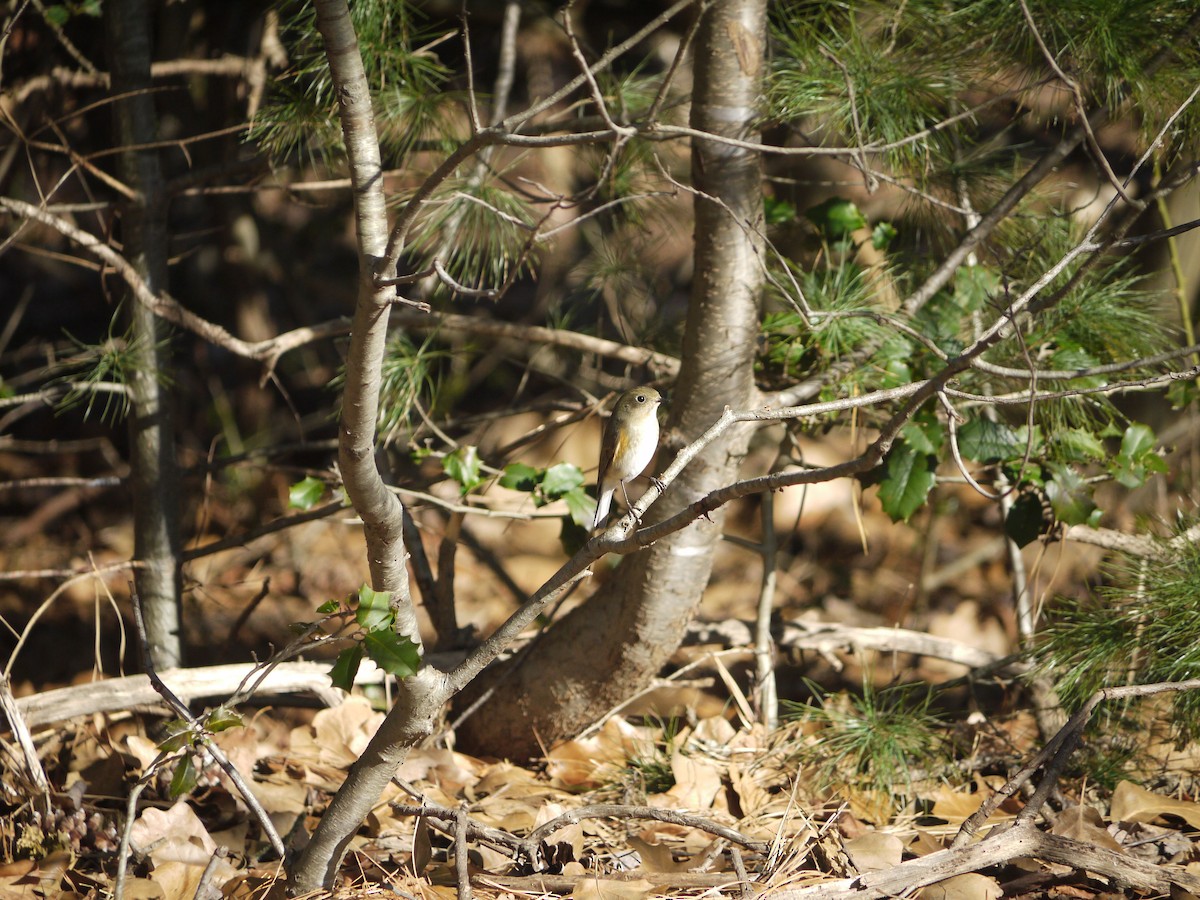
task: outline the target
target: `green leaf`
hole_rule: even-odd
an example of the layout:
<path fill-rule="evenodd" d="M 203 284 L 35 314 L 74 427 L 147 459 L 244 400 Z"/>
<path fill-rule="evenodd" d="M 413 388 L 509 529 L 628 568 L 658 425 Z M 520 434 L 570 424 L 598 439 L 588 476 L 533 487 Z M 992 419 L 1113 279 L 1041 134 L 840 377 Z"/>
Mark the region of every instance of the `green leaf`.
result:
<path fill-rule="evenodd" d="M 944 436 L 941 425 L 933 417 L 918 419 L 914 419 L 902 426 L 901 435 L 905 442 L 921 453 L 930 454 L 936 454 L 943 444 Z"/>
<path fill-rule="evenodd" d="M 559 463 L 547 469 L 542 480 L 542 489 L 549 498 L 557 498 L 578 487 L 584 483 L 584 475 L 579 467 L 568 463 Z"/>
<path fill-rule="evenodd" d="M 1127 428 L 1122 437 L 1121 448 L 1111 467 L 1112 474 L 1119 483 L 1128 488 L 1135 488 L 1143 485 L 1151 473 L 1160 473 L 1166 471 L 1166 464 L 1154 451 L 1157 439 L 1152 429 L 1142 423 L 1133 423 Z"/>
<path fill-rule="evenodd" d="M 1071 461 L 1080 460 L 1096 460 L 1104 458 L 1106 453 L 1103 443 L 1094 433 L 1086 429 L 1078 428 L 1065 428 L 1053 433 L 1052 438 L 1054 444 L 1064 458 Z"/>
<path fill-rule="evenodd" d="M 343 650 L 338 656 L 330 672 L 331 684 L 348 692 L 352 690 L 357 672 L 360 666 L 364 653 L 362 644 L 356 643 L 354 645 Z"/>
<path fill-rule="evenodd" d="M 193 737 L 191 725 L 183 719 L 175 719 L 168 722 L 164 727 L 166 736 L 158 745 L 159 750 L 165 752 L 173 752 L 181 749 L 191 744 Z"/>
<path fill-rule="evenodd" d="M 902 441 L 897 444 L 888 457 L 885 477 L 880 481 L 879 497 L 885 512 L 895 521 L 907 521 L 915 511 L 923 505 L 936 480 L 935 472 L 936 458 L 920 452 L 912 446 Z"/>
<path fill-rule="evenodd" d="M 207 730 L 213 733 L 218 733 L 231 728 L 244 726 L 244 721 L 238 713 L 226 705 L 220 705 L 208 712 L 204 720 L 204 724 Z"/>
<path fill-rule="evenodd" d="M 822 203 L 807 210 L 806 215 L 829 238 L 835 240 L 847 237 L 853 232 L 864 227 L 868 224 L 865 217 L 853 202 L 839 197 L 832 197 Z"/>
<path fill-rule="evenodd" d="M 307 476 L 302 480 L 291 485 L 289 489 L 289 497 L 288 502 L 289 508 L 307 510 L 313 507 L 324 494 L 326 486 L 323 481 L 312 476 Z"/>
<path fill-rule="evenodd" d="M 980 265 L 958 267 L 954 281 L 954 296 L 960 307 L 968 312 L 977 310 L 984 306 L 1000 288 L 1000 278 L 997 272 Z"/>
<path fill-rule="evenodd" d="M 1021 493 L 1011 506 L 1005 519 L 1004 527 L 1006 535 L 1020 547 L 1026 546 L 1048 530 L 1048 524 L 1044 515 L 1041 498 L 1035 493 L 1033 491 Z"/>
<path fill-rule="evenodd" d="M 1156 437 L 1152 429 L 1141 423 L 1133 423 L 1126 430 L 1122 438 L 1120 453 L 1132 459 L 1139 459 L 1147 453 L 1153 451 L 1156 441 Z"/>
<path fill-rule="evenodd" d="M 510 489 L 528 492 L 535 490 L 539 480 L 539 469 L 520 462 L 507 465 L 504 469 L 499 481 L 500 486 Z"/>
<path fill-rule="evenodd" d="M 795 221 L 797 213 L 796 207 L 790 202 L 769 196 L 764 196 L 764 214 L 767 225 L 781 225 Z"/>
<path fill-rule="evenodd" d="M 1020 457 L 1024 454 L 1025 444 L 1019 437 L 1016 431 L 1006 424 L 981 417 L 967 422 L 958 432 L 959 451 L 964 457 L 978 462 L 989 463 L 1000 462 Z"/>
<path fill-rule="evenodd" d="M 390 605 L 390 592 L 376 592 L 367 585 L 363 584 L 357 594 L 356 622 L 369 632 L 386 631 L 390 628 L 394 620 L 394 612 Z"/>
<path fill-rule="evenodd" d="M 894 226 L 888 222 L 878 222 L 872 231 L 871 242 L 873 247 L 877 250 L 886 250 L 898 233 Z"/>
<path fill-rule="evenodd" d="M 70 10 L 64 5 L 55 4 L 45 7 L 43 13 L 45 20 L 53 26 L 61 27 L 67 24 L 71 16 Z"/>
<path fill-rule="evenodd" d="M 1091 486 L 1073 469 L 1065 465 L 1051 464 L 1052 478 L 1046 483 L 1045 490 L 1057 520 L 1070 525 L 1088 523 L 1098 511 L 1093 499 Z"/>
<path fill-rule="evenodd" d="M 341 608 L 341 602 L 331 599 L 317 607 L 317 612 L 326 615 L 332 614 L 338 612 Z"/>
<path fill-rule="evenodd" d="M 176 768 L 169 786 L 169 796 L 173 800 L 188 794 L 196 787 L 198 776 L 192 755 L 189 753 L 182 758 Z"/>
<path fill-rule="evenodd" d="M 564 517 L 561 521 L 560 542 L 566 555 L 570 557 L 580 550 L 591 537 L 591 527 L 594 512 L 586 518 L 585 522 L 581 523 L 573 517 Z"/>
<path fill-rule="evenodd" d="M 567 504 L 570 519 L 574 524 L 589 530 L 595 516 L 596 502 L 582 487 L 577 487 L 562 494 Z"/>
<path fill-rule="evenodd" d="M 443 459 L 443 468 L 447 475 L 460 485 L 460 493 L 464 496 L 476 487 L 482 482 L 481 474 L 481 462 L 478 455 L 478 448 L 473 445 L 466 445 L 459 448 L 446 455 Z"/>
<path fill-rule="evenodd" d="M 401 678 L 408 677 L 416 673 L 420 666 L 421 660 L 419 649 L 412 640 L 390 631 L 369 632 L 364 639 L 363 646 L 368 656 L 384 671 Z"/>

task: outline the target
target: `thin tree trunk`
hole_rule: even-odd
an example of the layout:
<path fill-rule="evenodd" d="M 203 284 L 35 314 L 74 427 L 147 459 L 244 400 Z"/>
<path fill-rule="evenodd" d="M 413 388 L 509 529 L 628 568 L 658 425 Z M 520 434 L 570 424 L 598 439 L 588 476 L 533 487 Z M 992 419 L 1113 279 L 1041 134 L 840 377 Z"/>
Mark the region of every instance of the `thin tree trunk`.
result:
<path fill-rule="evenodd" d="M 134 555 L 141 564 L 134 577 L 142 603 L 153 662 L 158 669 L 177 667 L 184 661 L 180 628 L 180 540 L 179 473 L 175 455 L 169 379 L 169 342 L 167 328 L 147 307 L 128 298 L 125 303 L 130 323 L 130 350 L 134 360 L 128 383 L 130 402 L 131 477 L 134 513 Z M 106 43 L 112 91 L 115 129 L 120 147 L 145 146 L 157 140 L 157 121 L 151 85 L 151 13 L 147 0 L 108 0 L 104 6 Z M 126 255 L 153 292 L 163 291 L 167 284 L 167 206 L 157 149 L 125 150 L 119 158 L 119 176 L 136 194 L 136 198 L 122 207 L 121 225 Z"/>
<path fill-rule="evenodd" d="M 460 745 L 478 750 L 500 747 L 510 756 L 537 755 L 550 743 L 578 732 L 605 711 L 648 684 L 678 647 L 709 579 L 714 548 L 722 533 L 723 509 L 622 562 L 613 580 L 533 645 L 535 654 L 495 687 L 495 695 L 459 730 Z M 758 253 L 762 222 L 762 161 L 759 152 L 698 140 L 693 147 L 693 184 L 701 193 L 695 204 L 695 273 L 684 338 L 682 367 L 670 406 L 670 424 L 688 443 L 709 427 L 728 405 L 739 409 L 753 405 L 756 391 L 752 376 L 762 272 Z M 766 0 L 734 0 L 714 5 L 702 23 L 696 49 L 692 126 L 707 132 L 757 141 L 755 123 L 764 59 Z M 671 487 L 648 518 L 660 519 L 735 478 L 752 432 L 744 427 L 732 429 L 711 444 Z"/>
<path fill-rule="evenodd" d="M 379 405 L 380 373 L 394 288 L 376 288 L 374 277 L 379 259 L 386 253 L 388 226 L 382 182 L 382 166 L 370 95 L 358 43 L 345 0 L 316 0 L 317 17 L 340 106 L 339 110 L 353 187 L 359 255 L 359 290 L 351 331 L 339 433 L 339 463 L 347 494 L 363 521 L 373 589 L 391 592 L 391 605 L 396 614 L 396 631 L 420 644 L 403 540 L 403 509 L 398 499 L 388 491 L 376 464 L 375 437 Z M 433 723 L 449 694 L 443 673 L 425 665 L 416 675 L 397 681 L 395 704 L 335 795 L 308 845 L 298 854 L 289 871 L 289 890 L 297 894 L 333 885 L 346 847 L 415 743 L 432 731 Z"/>

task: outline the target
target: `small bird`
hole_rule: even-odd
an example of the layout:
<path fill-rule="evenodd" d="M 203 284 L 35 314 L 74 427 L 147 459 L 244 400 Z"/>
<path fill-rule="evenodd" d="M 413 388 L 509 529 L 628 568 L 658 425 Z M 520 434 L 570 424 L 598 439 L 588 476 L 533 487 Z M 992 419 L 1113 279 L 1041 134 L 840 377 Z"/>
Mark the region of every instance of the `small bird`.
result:
<path fill-rule="evenodd" d="M 630 506 L 625 484 L 640 475 L 650 464 L 656 452 L 659 439 L 658 407 L 662 399 L 657 390 L 643 386 L 625 392 L 618 400 L 603 432 L 597 483 L 598 497 L 593 529 L 598 529 L 608 517 L 614 492 L 620 486 L 626 505 Z"/>

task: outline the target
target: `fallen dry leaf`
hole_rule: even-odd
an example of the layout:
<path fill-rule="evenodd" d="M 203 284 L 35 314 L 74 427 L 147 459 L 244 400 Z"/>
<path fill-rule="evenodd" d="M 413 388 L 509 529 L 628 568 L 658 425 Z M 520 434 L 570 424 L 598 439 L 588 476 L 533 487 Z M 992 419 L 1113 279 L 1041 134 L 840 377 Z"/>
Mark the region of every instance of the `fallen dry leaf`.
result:
<path fill-rule="evenodd" d="M 367 699 L 359 696 L 352 696 L 338 706 L 321 710 L 314 715 L 311 724 L 293 729 L 290 736 L 291 746 L 290 755 L 302 761 L 346 769 L 358 759 L 383 720 L 383 714 L 375 711 Z"/>
<path fill-rule="evenodd" d="M 670 762 L 675 783 L 667 792 L 649 797 L 650 805 L 662 805 L 674 808 L 696 810 L 706 810 L 711 808 L 716 797 L 722 786 L 722 772 L 720 768 L 704 760 L 675 751 Z"/>
<path fill-rule="evenodd" d="M 692 863 L 688 860 L 677 862 L 674 858 L 669 846 L 644 840 L 634 835 L 629 835 L 626 839 L 630 847 L 636 850 L 641 860 L 641 868 L 648 872 L 668 874 L 686 870 Z"/>
<path fill-rule="evenodd" d="M 1175 816 L 1183 820 L 1193 828 L 1200 828 L 1200 804 L 1194 802 L 1178 800 L 1154 793 L 1128 781 L 1121 781 L 1113 792 L 1109 818 L 1114 821 L 1149 822 L 1163 815 Z"/>
<path fill-rule="evenodd" d="M 596 734 L 590 737 L 563 742 L 549 751 L 547 770 L 553 785 L 564 788 L 575 788 L 587 785 L 595 785 L 606 780 L 605 773 L 625 768 L 631 758 L 637 755 L 640 747 L 650 743 L 639 729 L 620 718 L 615 717 L 608 720 Z"/>
<path fill-rule="evenodd" d="M 966 873 L 924 887 L 918 896 L 921 900 L 996 900 L 1004 893 L 995 879 L 976 873 Z"/>
<path fill-rule="evenodd" d="M 876 871 L 892 868 L 901 862 L 905 844 L 897 835 L 886 832 L 875 831 L 866 833 L 845 842 L 844 849 L 856 869 L 861 873 Z"/>
<path fill-rule="evenodd" d="M 1107 829 L 1098 811 L 1088 806 L 1075 806 L 1063 810 L 1050 829 L 1050 833 L 1071 838 L 1075 840 L 1114 851 L 1123 851 L 1123 847 Z"/>

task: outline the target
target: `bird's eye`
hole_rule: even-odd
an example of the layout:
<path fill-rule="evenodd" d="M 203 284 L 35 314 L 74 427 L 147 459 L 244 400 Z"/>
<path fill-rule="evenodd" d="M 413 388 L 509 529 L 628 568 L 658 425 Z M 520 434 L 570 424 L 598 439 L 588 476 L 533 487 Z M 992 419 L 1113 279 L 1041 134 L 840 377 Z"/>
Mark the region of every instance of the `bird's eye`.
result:
<path fill-rule="evenodd" d="M 647 400 L 646 399 L 645 395 L 644 395 L 638 394 L 640 395 L 637 395 L 635 399 L 636 399 L 638 403 L 643 403 Z"/>

